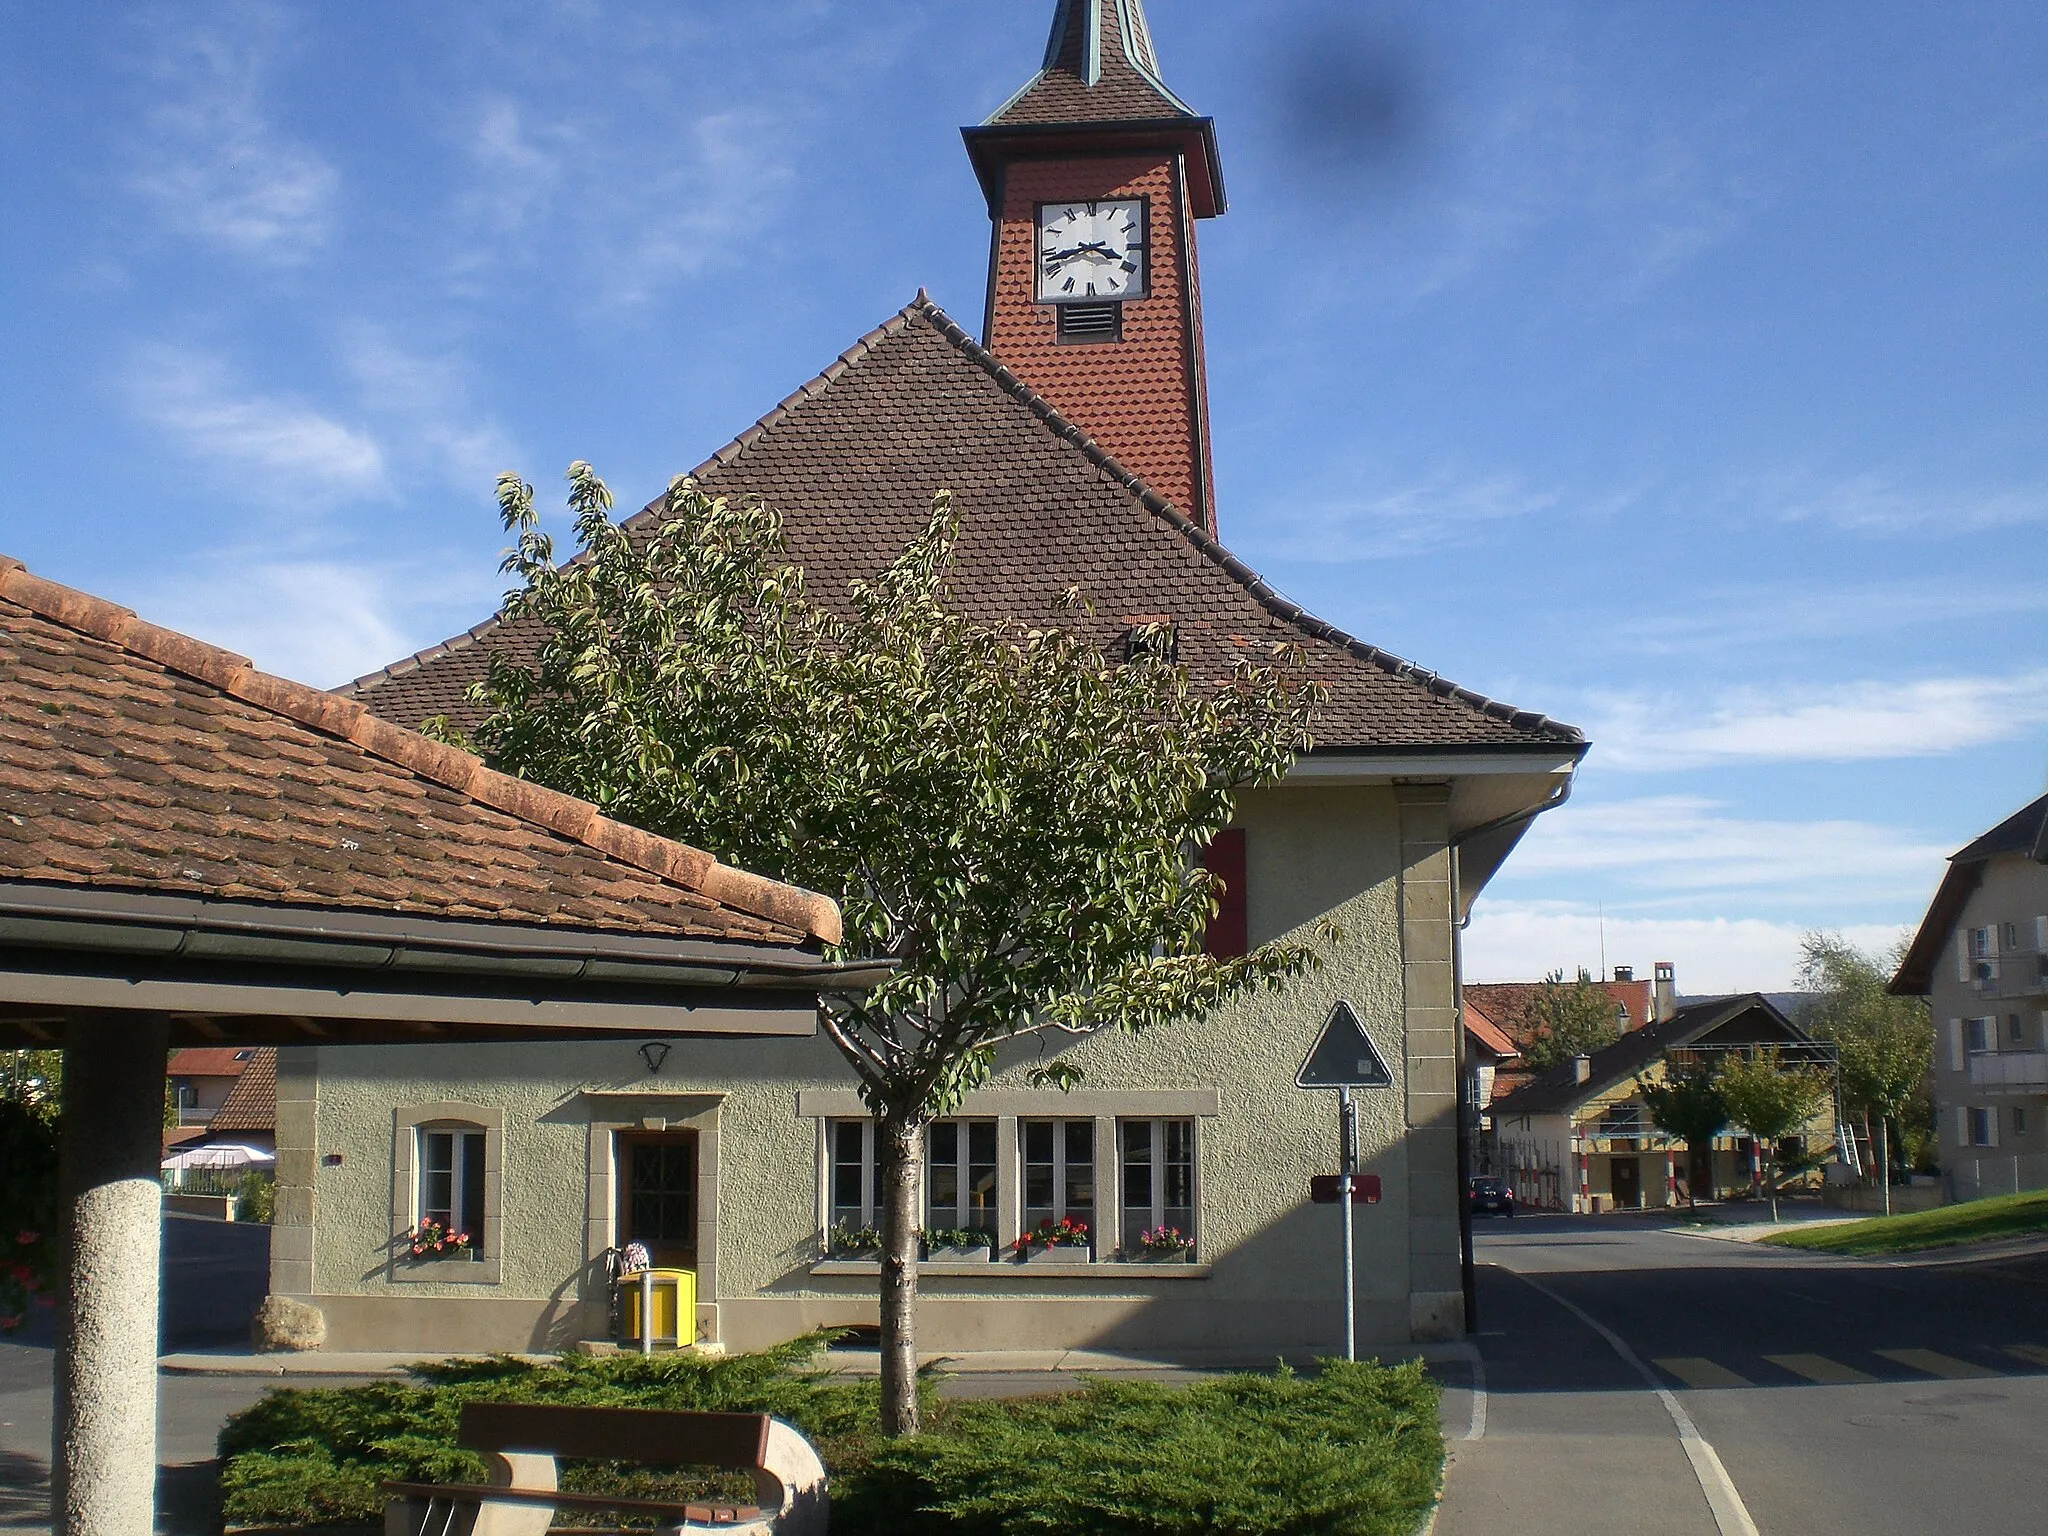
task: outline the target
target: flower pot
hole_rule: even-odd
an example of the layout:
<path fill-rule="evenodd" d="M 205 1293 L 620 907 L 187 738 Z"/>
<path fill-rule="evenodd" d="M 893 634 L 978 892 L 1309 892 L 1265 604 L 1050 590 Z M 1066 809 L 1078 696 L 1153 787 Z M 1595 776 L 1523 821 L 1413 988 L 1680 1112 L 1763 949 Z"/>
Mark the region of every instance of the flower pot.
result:
<path fill-rule="evenodd" d="M 981 1245 L 972 1247 L 936 1247 L 929 1250 L 927 1262 L 966 1263 L 989 1263 L 993 1253 L 989 1246 Z"/>
<path fill-rule="evenodd" d="M 1171 1252 L 1156 1252 L 1140 1250 L 1125 1256 L 1127 1262 L 1155 1264 L 1184 1264 L 1193 1262 L 1193 1252 L 1192 1248 Z"/>
<path fill-rule="evenodd" d="M 1092 1263 L 1092 1252 L 1087 1246 L 1064 1246 L 1038 1247 L 1034 1246 L 1025 1252 L 1024 1262 L 1031 1264 L 1071 1265 Z"/>

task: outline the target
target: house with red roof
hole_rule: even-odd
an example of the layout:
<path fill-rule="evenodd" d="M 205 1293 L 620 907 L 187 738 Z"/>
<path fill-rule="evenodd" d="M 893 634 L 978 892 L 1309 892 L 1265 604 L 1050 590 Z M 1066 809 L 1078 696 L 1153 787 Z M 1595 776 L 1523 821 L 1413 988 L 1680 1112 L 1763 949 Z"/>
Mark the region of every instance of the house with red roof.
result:
<path fill-rule="evenodd" d="M 830 603 L 879 570 L 921 530 L 933 492 L 950 490 L 962 522 L 950 585 L 960 610 L 983 621 L 1061 622 L 1111 656 L 1160 625 L 1197 679 L 1293 646 L 1329 693 L 1314 745 L 1279 787 L 1249 795 L 1210 859 L 1229 889 L 1215 941 L 1226 950 L 1337 925 L 1322 968 L 1278 993 L 1237 1000 L 1199 1023 L 1137 1039 L 1098 1034 L 1070 1052 L 1087 1079 L 1069 1094 L 1031 1084 L 1032 1048 L 1020 1047 L 927 1138 L 922 1182 L 929 1229 L 983 1231 L 995 1254 L 929 1264 L 921 1282 L 921 1342 L 934 1349 L 1088 1346 L 1251 1357 L 1327 1350 L 1342 1338 L 1338 1212 L 1309 1202 L 1309 1179 L 1339 1166 L 1336 1105 L 1293 1079 L 1334 1005 L 1348 1002 L 1388 1065 L 1392 1087 L 1362 1094 L 1361 1144 L 1384 1198 L 1358 1214 L 1360 1336 L 1376 1343 L 1447 1337 L 1465 1327 L 1461 1178 L 1471 1106 L 1457 985 L 1461 924 L 1533 819 L 1563 802 L 1587 743 L 1576 729 L 1462 686 L 1304 611 L 1229 551 L 1214 481 L 1196 244 L 1198 225 L 1228 210 L 1217 129 L 1168 87 L 1139 0 L 1060 0 L 1040 67 L 985 121 L 963 132 L 990 225 L 990 281 L 975 335 L 922 291 L 692 471 L 705 491 L 773 505 L 811 595 Z M 324 1309 L 333 1348 L 547 1348 L 602 1332 L 606 1257 L 632 1242 L 695 1274 L 700 1340 L 752 1348 L 819 1326 L 875 1322 L 875 1263 L 835 1249 L 831 1234 L 875 1225 L 874 1131 L 850 1073 L 824 1040 L 706 1039 L 643 1052 L 628 1044 L 460 1048 L 430 1042 L 338 1053 L 296 1046 L 278 1057 L 280 1139 L 311 1154 L 283 1175 L 276 1288 Z M 497 1267 L 398 1273 L 377 1255 L 447 1181 L 463 1153 L 418 1139 L 424 1125 L 487 1138 L 504 1235 Z M 349 703 L 396 725 L 476 721 L 468 691 L 497 654 L 528 654 L 539 638 L 526 622 L 492 618 L 341 689 Z M 1000 1257 L 1022 1229 L 1062 1217 L 1088 1226 L 1085 1262 L 1022 1265 Z M 1143 1262 L 1137 1234 L 1167 1224 L 1193 1236 L 1185 1263 Z M 652 526 L 660 501 L 628 523 Z"/>

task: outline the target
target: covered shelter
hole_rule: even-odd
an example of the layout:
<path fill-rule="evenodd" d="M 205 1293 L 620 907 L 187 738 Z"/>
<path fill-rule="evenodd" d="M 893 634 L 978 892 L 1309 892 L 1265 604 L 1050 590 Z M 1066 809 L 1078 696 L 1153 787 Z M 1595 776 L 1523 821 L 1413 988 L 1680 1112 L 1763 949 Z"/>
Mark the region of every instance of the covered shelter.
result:
<path fill-rule="evenodd" d="M 871 985 L 881 970 L 832 959 L 841 919 L 831 899 L 725 866 L 704 852 L 609 820 L 591 805 L 489 770 L 473 755 L 376 718 L 355 702 L 258 672 L 246 659 L 140 620 L 129 610 L 35 576 L 0 556 L 0 1046 L 63 1049 L 62 1176 L 66 1264 L 59 1322 L 52 1466 L 53 1529 L 68 1536 L 148 1532 L 155 1471 L 161 1129 L 169 1048 L 815 1033 L 820 994 Z"/>

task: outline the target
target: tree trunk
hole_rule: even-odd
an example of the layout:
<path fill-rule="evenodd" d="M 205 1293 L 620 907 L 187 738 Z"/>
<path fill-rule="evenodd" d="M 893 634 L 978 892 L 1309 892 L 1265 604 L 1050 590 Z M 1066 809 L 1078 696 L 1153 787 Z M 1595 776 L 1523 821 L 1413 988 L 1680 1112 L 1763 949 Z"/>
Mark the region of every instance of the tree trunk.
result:
<path fill-rule="evenodd" d="M 1880 1114 L 1878 1121 L 1879 1153 L 1878 1159 L 1882 1198 L 1882 1211 L 1885 1216 L 1892 1215 L 1892 1201 L 1890 1191 L 1888 1117 Z"/>
<path fill-rule="evenodd" d="M 919 1429 L 916 1342 L 917 1263 L 921 1229 L 917 1207 L 919 1126 L 890 1116 L 880 1120 L 876 1126 L 877 1198 L 881 1208 L 880 1346 L 881 1426 L 886 1437 L 917 1435 Z"/>

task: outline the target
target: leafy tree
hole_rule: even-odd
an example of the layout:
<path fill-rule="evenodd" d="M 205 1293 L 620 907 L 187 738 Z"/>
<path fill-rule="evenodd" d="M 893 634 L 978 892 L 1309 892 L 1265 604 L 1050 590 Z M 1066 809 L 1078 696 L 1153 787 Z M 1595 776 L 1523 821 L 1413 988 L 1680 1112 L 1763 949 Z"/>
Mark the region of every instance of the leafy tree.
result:
<path fill-rule="evenodd" d="M 523 481 L 500 477 L 500 510 L 518 540 L 503 567 L 520 579 L 506 610 L 543 631 L 531 659 L 500 655 L 473 697 L 491 709 L 474 741 L 494 765 L 597 803 L 610 815 L 840 900 L 846 931 L 835 957 L 895 961 L 895 974 L 867 994 L 828 999 L 822 1026 L 853 1070 L 877 1123 L 884 1429 L 915 1433 L 916 1174 L 922 1128 L 991 1076 L 997 1045 L 1025 1036 L 1078 1037 L 1107 1026 L 1133 1032 L 1196 1017 L 1246 989 L 1277 985 L 1316 962 L 1312 945 L 1279 942 L 1227 960 L 1203 952 L 1218 891 L 1194 856 L 1231 820 L 1237 789 L 1274 782 L 1306 745 L 1319 693 L 1296 655 L 1196 684 L 1160 644 L 1112 662 L 1055 623 L 979 625 L 949 610 L 947 576 L 960 524 L 948 493 L 934 497 L 927 526 L 887 568 L 831 600 L 814 600 L 785 558 L 779 515 L 758 503 L 709 498 L 685 477 L 672 482 L 659 527 L 630 535 L 610 521 L 611 494 L 586 463 L 568 471 L 580 557 L 558 567 Z M 1055 1059 L 1039 1080 L 1070 1085 L 1079 1069 Z"/>
<path fill-rule="evenodd" d="M 54 1289 L 60 1247 L 58 1229 L 58 1123 L 63 1058 L 57 1050 L 21 1050 L 0 1053 L 0 1333 L 11 1332 L 22 1323 L 31 1300 Z"/>
<path fill-rule="evenodd" d="M 1727 1109 L 1729 1122 L 1749 1134 L 1757 1144 L 1773 1222 L 1778 1219 L 1777 1142 L 1804 1128 L 1827 1100 L 1832 1086 L 1829 1074 L 1808 1065 L 1785 1062 L 1776 1047 L 1767 1047 L 1723 1061 L 1716 1076 L 1716 1085 Z"/>
<path fill-rule="evenodd" d="M 1662 1081 L 1641 1081 L 1638 1091 L 1658 1128 L 1685 1145 L 1689 1153 L 1706 1152 L 1711 1160 L 1712 1142 L 1728 1121 L 1729 1110 L 1718 1085 L 1713 1065 L 1696 1057 L 1677 1059 L 1667 1052 Z M 1688 1203 L 1695 1206 L 1697 1193 L 1688 1178 Z"/>
<path fill-rule="evenodd" d="M 1934 1045 L 1934 1032 L 1927 999 L 1889 995 L 1885 984 L 1903 959 L 1906 942 L 1903 938 L 1887 957 L 1874 957 L 1855 948 L 1838 934 L 1808 932 L 1802 939 L 1801 987 L 1818 995 L 1802 1012 L 1802 1023 L 1810 1032 L 1835 1044 L 1845 1105 L 1875 1127 L 1879 1177 L 1885 1214 L 1891 1213 L 1891 1127 L 1924 1093 Z"/>
<path fill-rule="evenodd" d="M 1562 970 L 1553 971 L 1535 988 L 1523 1014 L 1527 1039 L 1524 1054 L 1532 1067 L 1541 1071 L 1582 1054 L 1590 1054 L 1618 1040 L 1621 1034 L 1617 1005 L 1583 968 L 1574 982 L 1565 983 Z"/>

